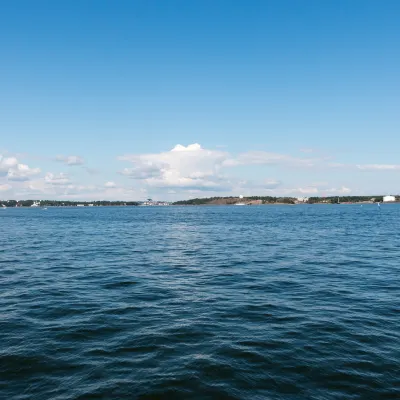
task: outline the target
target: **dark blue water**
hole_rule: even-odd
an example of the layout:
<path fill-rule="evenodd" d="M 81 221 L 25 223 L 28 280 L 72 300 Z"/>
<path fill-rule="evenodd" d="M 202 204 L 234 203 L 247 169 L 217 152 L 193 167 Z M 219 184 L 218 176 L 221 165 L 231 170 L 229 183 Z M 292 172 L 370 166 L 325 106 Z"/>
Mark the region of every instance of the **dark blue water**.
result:
<path fill-rule="evenodd" d="M 77 208 L 55 209 L 0 209 L 0 399 L 373 399 L 393 399 L 400 395 L 400 209 L 397 205 L 334 206 L 306 206 Z"/>

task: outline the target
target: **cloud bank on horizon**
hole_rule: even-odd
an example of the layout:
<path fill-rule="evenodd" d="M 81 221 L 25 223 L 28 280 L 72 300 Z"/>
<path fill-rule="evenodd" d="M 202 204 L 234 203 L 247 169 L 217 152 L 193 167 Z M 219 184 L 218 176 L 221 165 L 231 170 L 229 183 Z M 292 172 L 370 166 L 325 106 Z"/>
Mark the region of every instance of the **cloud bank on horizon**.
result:
<path fill-rule="evenodd" d="M 178 144 L 168 151 L 141 154 L 129 153 L 118 156 L 116 161 L 121 167 L 103 177 L 101 171 L 94 176 L 81 156 L 57 156 L 53 158 L 53 170 L 47 170 L 42 166 L 23 163 L 14 155 L 0 154 L 0 199 L 54 199 L 105 200 L 141 200 L 148 197 L 170 200 L 184 199 L 196 197 L 249 195 L 294 196 L 321 196 L 359 194 L 374 194 L 370 191 L 362 193 L 346 184 L 349 171 L 357 171 L 363 174 L 377 173 L 380 175 L 386 172 L 392 173 L 400 170 L 400 165 L 392 164 L 352 164 L 333 162 L 332 157 L 318 156 L 318 152 L 299 150 L 299 156 L 262 151 L 245 151 L 235 155 L 225 150 L 204 148 L 198 143 L 186 145 Z M 311 176 L 334 176 L 334 183 L 327 181 L 311 181 Z M 62 171 L 56 170 L 60 163 L 67 169 Z"/>

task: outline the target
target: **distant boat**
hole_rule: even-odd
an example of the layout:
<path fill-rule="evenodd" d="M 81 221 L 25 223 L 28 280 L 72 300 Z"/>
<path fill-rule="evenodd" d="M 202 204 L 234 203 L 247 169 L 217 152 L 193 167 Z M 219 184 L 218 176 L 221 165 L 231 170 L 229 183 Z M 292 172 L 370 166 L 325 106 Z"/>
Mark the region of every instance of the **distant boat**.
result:
<path fill-rule="evenodd" d="M 8 208 L 3 204 L 1 208 L 4 209 Z"/>
<path fill-rule="evenodd" d="M 245 203 L 241 202 L 237 203 L 234 204 L 238 206 L 242 206 L 247 205 Z M 241 201 L 243 199 L 243 195 L 240 195 L 239 198 Z"/>

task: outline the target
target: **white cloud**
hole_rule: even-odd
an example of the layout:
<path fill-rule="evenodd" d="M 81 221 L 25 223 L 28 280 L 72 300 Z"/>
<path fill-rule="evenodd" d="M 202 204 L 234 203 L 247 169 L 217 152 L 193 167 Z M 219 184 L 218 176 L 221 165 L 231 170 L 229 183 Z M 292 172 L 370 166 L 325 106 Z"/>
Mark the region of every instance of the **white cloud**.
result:
<path fill-rule="evenodd" d="M 400 165 L 396 164 L 368 164 L 362 165 L 359 164 L 355 166 L 361 170 L 370 170 L 385 171 L 400 170 Z"/>
<path fill-rule="evenodd" d="M 106 188 L 116 188 L 116 184 L 114 182 L 110 181 L 109 181 L 105 183 L 104 186 Z"/>
<path fill-rule="evenodd" d="M 18 160 L 14 157 L 4 157 L 0 155 L 0 176 L 6 176 L 11 168 L 17 166 L 18 162 Z"/>
<path fill-rule="evenodd" d="M 126 155 L 119 157 L 119 160 L 132 162 L 133 167 L 124 169 L 120 173 L 135 179 L 140 180 L 149 186 L 161 188 L 175 188 L 209 190 L 220 190 L 227 187 L 228 183 L 226 179 L 220 174 L 223 162 L 228 158 L 228 154 L 224 152 L 216 150 L 209 150 L 202 148 L 198 143 L 185 146 L 179 144 L 169 151 L 156 154 Z"/>
<path fill-rule="evenodd" d="M 67 165 L 69 166 L 82 165 L 84 164 L 84 160 L 82 157 L 74 155 L 64 156 L 65 155 L 60 155 L 55 158 L 56 161 L 62 162 Z"/>
<path fill-rule="evenodd" d="M 45 177 L 29 181 L 21 182 L 16 182 L 12 189 L 12 197 L 20 199 L 33 199 L 78 200 L 122 200 L 131 201 L 144 199 L 144 194 L 141 190 L 130 187 L 121 187 L 117 186 L 113 187 L 93 184 L 89 184 L 71 183 L 69 176 L 64 173 L 57 174 L 51 173 L 47 173 Z"/>
<path fill-rule="evenodd" d="M 68 175 L 64 173 L 55 174 L 51 173 L 47 173 L 44 179 L 45 183 L 52 185 L 66 185 L 70 183 L 71 181 Z"/>
<path fill-rule="evenodd" d="M 145 183 L 148 187 L 161 188 L 189 191 L 213 191 L 218 192 L 236 190 L 243 188 L 265 190 L 274 189 L 282 185 L 281 181 L 273 179 L 262 182 L 240 181 L 234 178 L 226 176 L 223 172 L 232 167 L 250 165 L 278 165 L 292 167 L 313 167 L 321 164 L 324 159 L 298 158 L 283 154 L 261 151 L 250 151 L 233 155 L 223 151 L 206 149 L 197 143 L 184 146 L 179 144 L 169 151 L 156 154 L 148 154 L 126 155 L 118 158 L 122 161 L 129 161 L 134 166 L 122 169 L 121 174 Z"/>
<path fill-rule="evenodd" d="M 261 151 L 251 151 L 247 152 L 241 153 L 237 156 L 228 159 L 223 162 L 223 166 L 227 167 L 231 167 L 243 165 L 282 165 L 296 167 L 300 166 L 307 167 L 312 167 L 321 162 L 321 159 L 306 159 L 294 157 L 288 155 L 276 153 Z"/>
<path fill-rule="evenodd" d="M 28 165 L 24 164 L 18 164 L 14 166 L 10 168 L 9 168 L 7 176 L 8 180 L 15 181 L 21 181 L 28 180 L 33 176 L 40 174 L 41 171 L 40 168 L 30 168 Z"/>
<path fill-rule="evenodd" d="M 400 164 L 348 164 L 335 162 L 333 163 L 329 163 L 328 162 L 327 167 L 332 168 L 340 168 L 352 170 L 357 169 L 357 170 L 370 171 L 395 171 L 400 170 Z"/>
<path fill-rule="evenodd" d="M 132 168 L 124 168 L 120 173 L 133 179 L 146 179 L 154 177 L 158 177 L 162 175 L 162 171 L 169 166 L 158 163 L 149 162 L 147 163 L 142 160 L 138 160 L 137 164 Z"/>
<path fill-rule="evenodd" d="M 41 171 L 40 168 L 32 168 L 25 164 L 19 163 L 17 157 L 4 157 L 0 154 L 0 177 L 7 177 L 8 180 L 13 181 L 25 181 L 36 175 L 40 174 Z"/>

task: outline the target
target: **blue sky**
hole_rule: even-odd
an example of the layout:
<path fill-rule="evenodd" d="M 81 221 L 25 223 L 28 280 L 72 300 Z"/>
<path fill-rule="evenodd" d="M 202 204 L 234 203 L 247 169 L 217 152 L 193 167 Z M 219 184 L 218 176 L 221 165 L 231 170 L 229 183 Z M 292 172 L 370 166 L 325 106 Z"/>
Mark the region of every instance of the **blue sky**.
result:
<path fill-rule="evenodd" d="M 217 195 L 291 195 L 295 196 L 399 193 L 400 159 L 400 119 L 398 109 L 400 93 L 400 1 L 357 0 L 203 1 L 106 1 L 102 0 L 30 1 L 14 0 L 0 4 L 0 198 L 131 199 L 155 198 L 176 199 Z"/>

